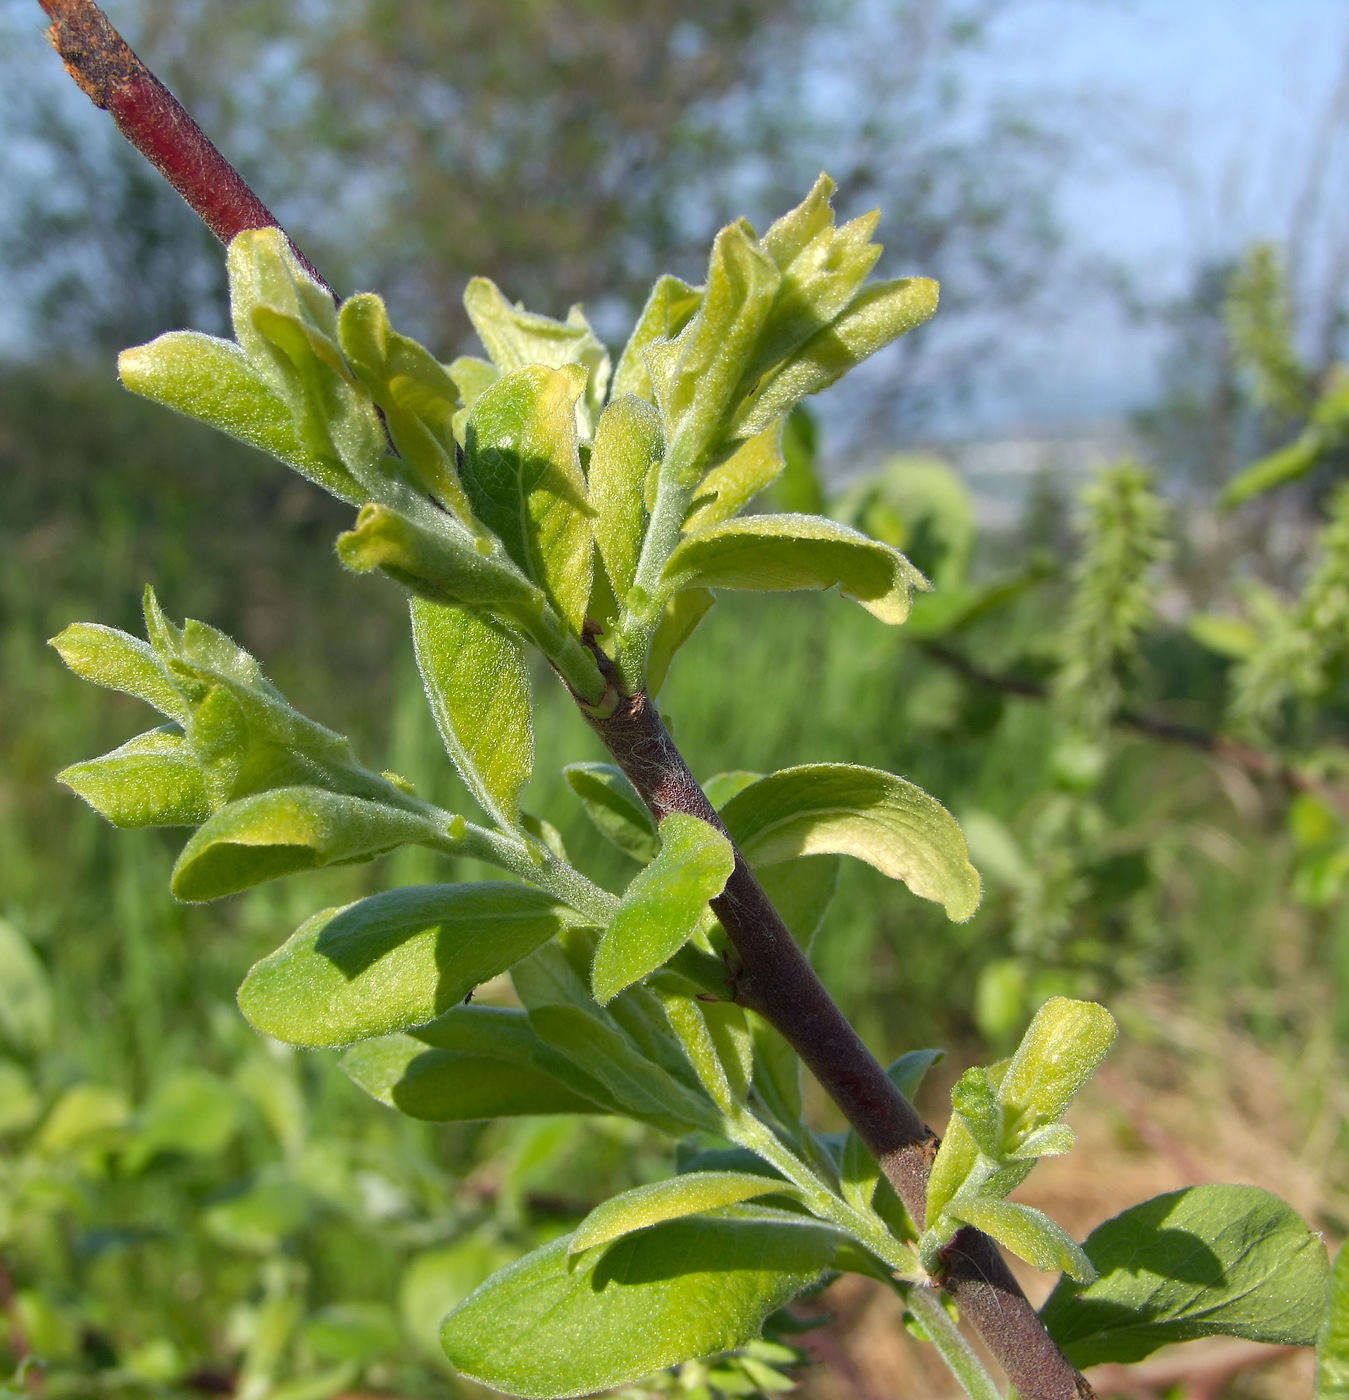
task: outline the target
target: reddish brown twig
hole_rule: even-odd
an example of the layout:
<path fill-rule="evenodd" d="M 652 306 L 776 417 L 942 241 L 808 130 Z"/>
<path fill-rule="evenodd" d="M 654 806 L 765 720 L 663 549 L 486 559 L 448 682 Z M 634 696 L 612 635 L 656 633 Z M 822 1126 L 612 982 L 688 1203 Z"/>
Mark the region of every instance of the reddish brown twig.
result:
<path fill-rule="evenodd" d="M 278 221 L 162 82 L 151 73 L 121 37 L 93 0 L 38 0 L 52 21 L 48 34 L 71 76 L 98 107 L 108 111 L 127 140 L 162 174 L 215 235 L 227 245 L 240 231 L 281 226 Z M 291 245 L 303 265 L 323 286 L 329 286 L 292 240 Z"/>

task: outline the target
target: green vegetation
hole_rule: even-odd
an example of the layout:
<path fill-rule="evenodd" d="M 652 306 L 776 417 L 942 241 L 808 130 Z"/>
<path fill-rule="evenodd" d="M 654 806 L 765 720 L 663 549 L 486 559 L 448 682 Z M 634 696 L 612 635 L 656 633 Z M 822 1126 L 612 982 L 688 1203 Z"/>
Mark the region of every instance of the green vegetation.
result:
<path fill-rule="evenodd" d="M 1256 1033 L 1299 1032 L 1335 1008 L 1309 995 L 1291 1029 L 1271 970 L 1270 911 L 1328 941 L 1348 874 L 1331 781 L 1338 749 L 1339 502 L 1294 615 L 1305 666 L 1286 663 L 1288 628 L 1218 614 L 1167 625 L 1156 613 L 1156 570 L 1175 528 L 1143 469 L 1123 464 L 1089 494 L 1079 557 L 1057 572 L 1008 539 L 975 557 L 970 502 L 940 464 L 900 459 L 834 506 L 877 538 L 769 513 L 726 524 L 756 491 L 800 491 L 804 458 L 777 485 L 758 445 L 772 418 L 839 368 L 806 355 L 768 277 L 754 331 L 683 334 L 652 360 L 666 452 L 651 453 L 640 407 L 606 436 L 599 347 L 589 334 L 476 298 L 493 364 L 441 366 L 390 330 L 374 297 L 348 301 L 338 331 L 353 376 L 324 379 L 322 308 L 275 247 L 256 237 L 234 245 L 235 297 L 261 301 L 233 379 L 185 379 L 205 340 L 176 335 L 124 357 L 132 386 L 266 444 L 338 495 L 358 503 L 373 489 L 352 464 L 384 451 L 366 406 L 378 402 L 416 490 L 497 531 L 534 592 L 492 543 L 448 554 L 408 506 L 366 505 L 342 557 L 479 606 L 478 614 L 416 601 L 408 648 L 396 590 L 333 582 L 330 507 L 237 449 L 66 376 L 17 382 L 11 409 L 20 507 L 7 524 L 4 861 L 3 1107 L 13 1350 L 47 1366 L 46 1387 L 73 1393 L 200 1388 L 227 1371 L 248 1396 L 322 1399 L 359 1383 L 421 1395 L 443 1386 L 438 1320 L 498 1267 L 527 1254 L 453 1314 L 444 1342 L 464 1372 L 517 1394 L 580 1394 L 684 1362 L 652 1389 L 776 1390 L 797 1361 L 786 1304 L 828 1268 L 903 1273 L 915 1250 L 933 1271 L 958 1228 L 972 1224 L 1064 1281 L 1044 1314 L 1075 1363 L 1138 1359 L 1165 1341 L 1213 1333 L 1310 1344 L 1321 1321 L 1325 1254 L 1287 1207 L 1252 1188 L 1202 1188 L 1135 1207 L 1079 1245 L 1043 1214 L 1005 1199 L 1036 1161 L 1073 1145 L 1061 1114 L 1109 1048 L 1115 1023 L 1094 999 L 1158 976 L 1229 998 Z M 692 815 L 651 821 L 561 688 L 525 674 L 517 639 L 527 636 L 593 704 L 602 695 L 573 637 L 588 609 L 607 607 L 615 673 L 640 678 L 673 654 L 656 579 L 701 595 L 768 577 L 773 588 L 840 588 L 867 612 L 825 598 L 720 600 L 662 687 L 662 708 L 728 827 L 836 993 L 912 1094 L 936 1042 L 1018 1049 L 1012 1060 L 961 1077 L 919 1240 L 858 1140 L 806 1133 L 781 1055 L 736 1006 L 687 998 L 712 929 L 702 912 L 731 871 L 726 840 Z M 149 596 L 149 648 L 101 627 L 68 627 L 57 643 L 71 669 L 156 704 L 173 723 L 90 763 L 86 755 L 124 739 L 132 711 L 75 699 L 36 639 L 81 612 L 123 623 L 144 574 L 168 596 L 251 633 L 297 710 L 214 628 L 171 625 Z M 523 512 L 503 508 L 509 451 L 564 478 L 577 424 L 587 436 L 596 536 L 613 595 L 579 574 L 565 490 Z M 1296 796 L 1270 820 L 1233 807 L 1207 740 L 1226 724 L 1260 742 L 1252 754 Z M 939 1346 L 972 1395 L 993 1392 L 925 1291 L 900 1280 L 916 1329 Z M 104 490 L 75 467 L 105 424 L 123 428 L 133 492 Z M 1197 1310 L 1166 1244 L 1179 1219 L 1220 1261 Z M 52 770 L 119 825 L 198 825 L 182 853 L 150 831 L 117 838 L 47 787 Z M 677 501 L 663 574 L 629 539 L 670 490 Z M 708 284 L 734 265 L 755 298 L 756 243 L 742 225 L 719 240 Z M 622 461 L 665 462 L 655 498 L 627 498 Z M 257 1028 L 301 1046 L 359 1045 L 343 1062 L 258 1040 L 230 1005 Z M 193 461 L 200 506 L 163 481 L 179 460 Z M 764 677 L 809 705 L 745 705 Z M 958 829 L 929 791 L 959 815 L 990 892 L 984 905 Z M 408 379 L 445 388 L 447 410 L 399 394 Z M 488 707 L 465 648 L 493 657 Z M 485 883 L 487 859 L 544 886 Z M 467 447 L 466 493 L 447 460 L 451 432 Z M 899 293 L 884 313 L 900 330 L 922 315 Z M 1141 1247 L 1158 1284 L 1140 1295 L 1130 1253 Z M 661 1274 L 671 1256 L 713 1260 L 707 1271 Z M 894 549 L 906 548 L 939 589 L 908 598 L 921 579 Z M 774 258 L 810 200 L 764 240 Z M 660 1133 L 688 1134 L 677 1177 Z M 471 792 L 497 829 L 465 826 Z M 599 1306 L 598 1278 L 635 1280 Z M 278 392 L 304 409 L 268 417 Z M 582 760 L 552 773 L 536 756 Z M 259 504 L 281 517 L 264 539 Z"/>

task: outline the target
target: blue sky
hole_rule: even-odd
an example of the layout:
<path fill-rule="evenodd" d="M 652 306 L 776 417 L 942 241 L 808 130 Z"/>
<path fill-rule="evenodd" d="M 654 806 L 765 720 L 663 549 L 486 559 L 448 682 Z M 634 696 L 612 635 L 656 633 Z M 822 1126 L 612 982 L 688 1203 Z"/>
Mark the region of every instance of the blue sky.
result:
<path fill-rule="evenodd" d="M 1043 0 L 1017 14 L 998 34 L 987 80 L 1071 109 L 1082 138 L 1082 154 L 1066 174 L 1062 207 L 1070 244 L 1083 262 L 1106 261 L 1124 269 L 1141 295 L 1153 301 L 1180 293 L 1201 261 L 1233 255 L 1255 238 L 1284 240 L 1299 208 L 1311 216 L 1313 246 L 1330 246 L 1349 225 L 1335 211 L 1349 202 L 1349 163 L 1340 141 L 1329 149 L 1331 172 L 1319 202 L 1307 207 L 1308 174 L 1318 136 L 1344 69 L 1349 41 L 1349 3 L 1329 0 Z M 995 418 L 1086 415 L 1123 409 L 1148 394 L 1160 346 L 1156 330 L 1131 325 L 1100 298 L 1072 291 L 1038 353 L 1037 389 L 991 408 Z"/>

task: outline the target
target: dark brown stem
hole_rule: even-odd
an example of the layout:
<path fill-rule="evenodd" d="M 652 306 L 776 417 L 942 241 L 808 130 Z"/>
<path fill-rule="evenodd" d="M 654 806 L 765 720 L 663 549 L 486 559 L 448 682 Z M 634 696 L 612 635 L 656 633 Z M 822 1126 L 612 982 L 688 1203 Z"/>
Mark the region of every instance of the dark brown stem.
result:
<path fill-rule="evenodd" d="M 38 0 L 52 21 L 48 34 L 71 76 L 98 107 L 108 111 L 127 140 L 161 173 L 217 237 L 226 245 L 243 230 L 280 227 L 273 215 L 167 88 L 147 69 L 92 0 Z M 324 286 L 329 286 L 293 241 L 291 245 L 306 270 Z"/>
<path fill-rule="evenodd" d="M 737 999 L 754 1008 L 783 1034 L 868 1147 L 917 1224 L 924 1222 L 927 1181 L 939 1140 L 891 1081 L 828 993 L 738 850 L 734 871 L 713 906 L 741 963 L 736 978 Z M 1060 1354 L 1016 1282 L 993 1241 L 976 1230 L 962 1229 L 946 1252 L 942 1281 L 1026 1400 L 1072 1400 L 1093 1395 L 1090 1386 Z M 647 695 L 623 698 L 611 715 L 599 718 L 582 706 L 591 724 L 658 820 L 675 811 L 692 815 L 725 830 Z"/>

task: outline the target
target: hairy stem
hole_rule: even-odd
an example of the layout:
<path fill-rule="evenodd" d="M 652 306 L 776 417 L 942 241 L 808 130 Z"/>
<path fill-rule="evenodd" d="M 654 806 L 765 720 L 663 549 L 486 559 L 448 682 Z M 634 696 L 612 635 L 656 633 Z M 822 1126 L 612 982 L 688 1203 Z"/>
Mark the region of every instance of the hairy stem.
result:
<path fill-rule="evenodd" d="M 894 1085 L 824 987 L 738 850 L 734 871 L 713 906 L 739 958 L 735 981 L 738 1000 L 764 1016 L 789 1042 L 859 1134 L 920 1229 L 925 1218 L 926 1185 L 939 1140 Z M 990 1238 L 966 1226 L 943 1253 L 942 1284 L 955 1298 L 1025 1400 L 1076 1400 L 1093 1395 L 1090 1386 L 1060 1354 Z M 675 812 L 691 814 L 726 832 L 647 695 L 626 696 L 607 717 L 582 711 L 657 819 Z"/>

